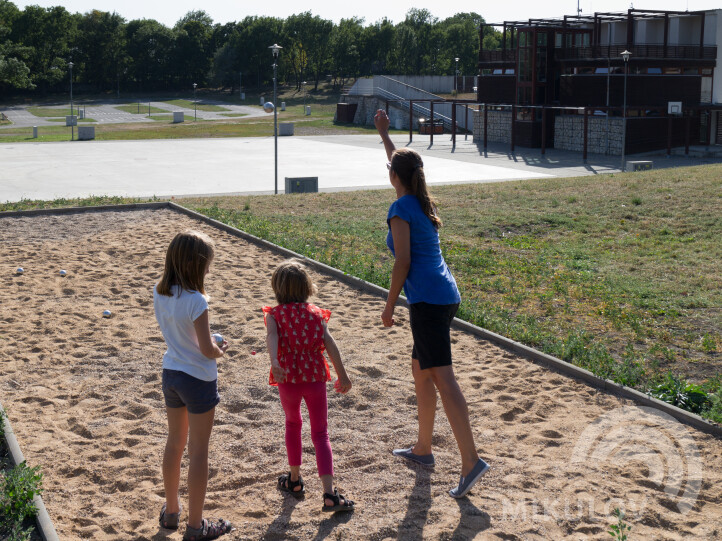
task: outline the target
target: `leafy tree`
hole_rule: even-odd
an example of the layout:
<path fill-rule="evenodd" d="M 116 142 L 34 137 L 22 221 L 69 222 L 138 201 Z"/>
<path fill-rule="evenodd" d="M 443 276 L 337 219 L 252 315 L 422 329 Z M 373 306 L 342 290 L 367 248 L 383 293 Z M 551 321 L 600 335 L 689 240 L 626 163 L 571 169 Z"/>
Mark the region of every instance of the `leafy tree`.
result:
<path fill-rule="evenodd" d="M 390 73 L 392 58 L 396 37 L 396 27 L 387 19 L 385 18 L 363 29 L 360 39 L 360 70 L 362 75 L 368 75 Z"/>
<path fill-rule="evenodd" d="M 332 34 L 330 47 L 331 53 L 332 71 L 334 78 L 334 87 L 340 78 L 339 85 L 343 86 L 345 80 L 351 77 L 357 77 L 360 71 L 360 58 L 359 45 L 361 41 L 363 19 L 354 18 L 348 19 L 342 19 L 338 26 L 334 27 Z"/>
<path fill-rule="evenodd" d="M 130 59 L 128 70 L 131 77 L 138 84 L 139 90 L 155 88 L 166 88 L 170 86 L 173 70 L 170 62 L 175 40 L 174 32 L 157 21 L 150 19 L 130 21 L 126 28 L 127 52 Z"/>
<path fill-rule="evenodd" d="M 173 65 L 176 72 L 177 81 L 183 86 L 189 86 L 193 83 L 201 85 L 206 84 L 206 78 L 211 70 L 211 60 L 215 51 L 210 50 L 210 45 L 213 28 L 212 19 L 203 11 L 191 11 L 178 21 L 174 28 L 175 34 L 175 47 L 173 57 Z"/>
<path fill-rule="evenodd" d="M 269 46 L 282 40 L 283 21 L 277 18 L 269 17 L 245 17 L 241 24 L 241 30 L 238 44 L 241 63 L 241 72 L 255 75 L 258 87 L 272 79 L 272 71 L 273 58 Z"/>
<path fill-rule="evenodd" d="M 68 80 L 68 63 L 72 58 L 75 51 L 72 46 L 76 41 L 79 16 L 73 16 L 63 7 L 44 8 L 37 6 L 27 6 L 14 22 L 10 36 L 10 40 L 27 48 L 28 53 L 25 62 L 30 71 L 30 78 L 33 84 L 37 85 L 41 91 L 60 90 Z"/>
<path fill-rule="evenodd" d="M 84 64 L 82 73 L 85 81 L 91 84 L 98 90 L 107 90 L 119 85 L 120 74 L 127 67 L 126 22 L 118 13 L 111 13 L 94 10 L 83 15 L 79 25 L 80 34 L 78 42 L 79 46 L 79 60 Z"/>
<path fill-rule="evenodd" d="M 30 69 L 22 59 L 31 53 L 30 48 L 17 45 L 9 39 L 13 23 L 19 17 L 20 12 L 14 4 L 5 0 L 0 0 L 0 90 L 8 89 L 33 89 L 34 85 L 29 77 Z"/>

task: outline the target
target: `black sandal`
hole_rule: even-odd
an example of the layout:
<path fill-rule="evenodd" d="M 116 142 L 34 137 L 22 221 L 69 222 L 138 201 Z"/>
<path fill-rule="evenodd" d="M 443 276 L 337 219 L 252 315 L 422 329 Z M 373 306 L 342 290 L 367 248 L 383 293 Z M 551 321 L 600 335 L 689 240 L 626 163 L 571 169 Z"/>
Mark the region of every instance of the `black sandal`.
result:
<path fill-rule="evenodd" d="M 183 541 L 202 541 L 215 539 L 231 531 L 232 527 L 231 523 L 227 520 L 219 519 L 216 521 L 210 521 L 204 518 L 201 523 L 201 527 L 197 529 L 187 526 L 183 537 Z"/>
<path fill-rule="evenodd" d="M 173 530 L 177 530 L 179 526 L 179 521 L 182 510 L 182 504 L 177 513 L 166 513 L 166 504 L 164 503 L 160 513 L 159 522 L 160 527 L 163 528 Z"/>
<path fill-rule="evenodd" d="M 354 502 L 339 494 L 338 490 L 334 488 L 334 494 L 325 493 L 323 494 L 324 504 L 322 508 L 322 512 L 350 511 L 354 510 L 355 506 Z M 326 498 L 334 502 L 334 505 L 328 507 L 325 503 Z"/>
<path fill-rule="evenodd" d="M 278 479 L 277 488 L 282 491 L 289 493 L 295 496 L 303 496 L 305 492 L 305 485 L 301 476 L 299 474 L 299 479 L 296 481 L 291 480 L 291 473 L 281 475 Z M 295 488 L 300 486 L 300 490 L 295 490 Z"/>

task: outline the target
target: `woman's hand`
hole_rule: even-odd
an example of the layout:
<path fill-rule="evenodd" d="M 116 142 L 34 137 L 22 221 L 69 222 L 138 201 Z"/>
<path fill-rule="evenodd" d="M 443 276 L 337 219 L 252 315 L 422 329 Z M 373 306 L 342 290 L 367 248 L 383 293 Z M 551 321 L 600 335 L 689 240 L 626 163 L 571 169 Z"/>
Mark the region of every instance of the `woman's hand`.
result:
<path fill-rule="evenodd" d="M 374 117 L 374 124 L 378 131 L 382 135 L 387 134 L 390 126 L 390 120 L 388 116 L 384 110 L 378 109 Z"/>
<path fill-rule="evenodd" d="M 395 321 L 393 318 L 394 310 L 395 306 L 389 306 L 387 305 L 381 315 L 382 321 L 384 326 L 389 327 L 393 326 Z"/>
<path fill-rule="evenodd" d="M 272 363 L 271 369 L 273 376 L 277 383 L 285 383 L 286 377 L 286 371 L 277 363 Z"/>

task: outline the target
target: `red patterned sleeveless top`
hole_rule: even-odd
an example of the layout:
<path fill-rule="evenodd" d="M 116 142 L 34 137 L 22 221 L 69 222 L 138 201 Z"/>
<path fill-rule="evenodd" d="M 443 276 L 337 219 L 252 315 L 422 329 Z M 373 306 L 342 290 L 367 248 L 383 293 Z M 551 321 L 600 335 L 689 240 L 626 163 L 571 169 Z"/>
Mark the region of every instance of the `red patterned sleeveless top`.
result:
<path fill-rule="evenodd" d="M 279 342 L 278 347 L 278 358 L 280 366 L 286 371 L 288 383 L 324 382 L 332 380 L 326 359 L 323 354 L 325 347 L 323 339 L 324 331 L 323 322 L 328 322 L 332 313 L 309 303 L 290 303 L 276 306 L 272 308 L 268 306 L 263 306 L 264 324 L 268 314 L 272 315 L 277 325 Z M 269 378 L 269 384 L 274 386 L 278 385 L 271 371 Z"/>

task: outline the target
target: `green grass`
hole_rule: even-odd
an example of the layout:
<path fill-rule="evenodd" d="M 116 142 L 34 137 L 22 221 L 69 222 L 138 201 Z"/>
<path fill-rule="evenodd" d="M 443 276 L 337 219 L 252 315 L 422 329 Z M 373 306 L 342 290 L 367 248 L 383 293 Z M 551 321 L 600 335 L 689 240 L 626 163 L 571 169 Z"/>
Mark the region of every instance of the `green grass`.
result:
<path fill-rule="evenodd" d="M 195 102 L 191 100 L 179 99 L 174 99 L 172 100 L 162 100 L 166 103 L 180 107 L 184 108 L 191 109 L 197 108 L 197 110 L 212 112 L 228 111 L 230 109 L 217 105 L 205 104 L 201 101 Z"/>
<path fill-rule="evenodd" d="M 167 113 L 165 114 L 156 114 L 146 118 L 150 118 L 149 119 L 159 123 L 173 123 L 173 113 Z M 190 114 L 184 114 L 184 122 L 194 122 L 194 115 Z"/>
<path fill-rule="evenodd" d="M 434 187 L 432 191 L 445 224 L 440 233 L 442 248 L 463 296 L 458 317 L 588 369 L 596 374 L 645 391 L 664 386 L 672 375 L 680 385 L 660 395 L 678 398 L 698 386 L 706 395 L 702 414 L 722 422 L 722 377 L 719 366 L 722 345 L 722 242 L 722 166 L 716 165 L 588 177 Z M 383 287 L 388 287 L 393 261 L 385 245 L 387 208 L 395 197 L 391 189 L 354 192 L 180 199 L 181 203 L 207 215 Z M 123 199 L 98 198 L 89 200 L 14 203 L 0 206 L 0 210 L 128 201 Z M 189 124 L 187 128 L 202 129 L 201 122 Z"/>
<path fill-rule="evenodd" d="M 76 121 L 79 123 L 94 123 L 98 121 L 96 120 L 91 118 L 85 117 L 87 118 L 79 119 Z M 66 122 L 66 118 L 47 118 L 46 120 L 50 122 Z"/>
<path fill-rule="evenodd" d="M 165 109 L 160 108 L 153 106 L 149 107 L 147 103 L 144 105 L 142 102 L 140 103 L 121 105 L 115 106 L 114 108 L 127 113 L 136 114 L 146 115 L 150 112 L 151 113 L 162 113 L 169 112 Z"/>
<path fill-rule="evenodd" d="M 65 108 L 47 107 L 36 106 L 34 107 L 28 107 L 27 111 L 35 116 L 40 117 L 63 117 L 71 115 L 71 110 L 69 106 Z M 73 114 L 77 115 L 78 108 L 73 106 Z M 87 111 L 88 108 L 84 109 Z"/>
<path fill-rule="evenodd" d="M 247 114 L 243 113 L 220 113 L 220 116 L 235 118 L 240 117 L 248 116 Z"/>

